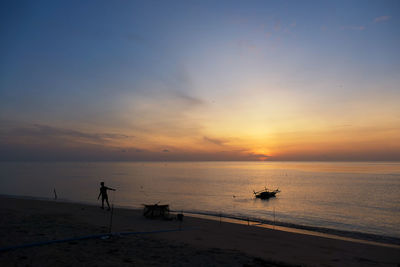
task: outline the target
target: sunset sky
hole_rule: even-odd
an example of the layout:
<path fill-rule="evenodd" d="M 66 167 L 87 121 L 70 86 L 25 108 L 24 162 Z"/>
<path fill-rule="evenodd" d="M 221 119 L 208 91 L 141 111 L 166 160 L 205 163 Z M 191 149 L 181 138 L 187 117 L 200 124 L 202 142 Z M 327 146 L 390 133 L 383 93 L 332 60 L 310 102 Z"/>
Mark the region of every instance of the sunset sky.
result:
<path fill-rule="evenodd" d="M 400 1 L 0 1 L 0 160 L 280 160 L 400 160 Z"/>

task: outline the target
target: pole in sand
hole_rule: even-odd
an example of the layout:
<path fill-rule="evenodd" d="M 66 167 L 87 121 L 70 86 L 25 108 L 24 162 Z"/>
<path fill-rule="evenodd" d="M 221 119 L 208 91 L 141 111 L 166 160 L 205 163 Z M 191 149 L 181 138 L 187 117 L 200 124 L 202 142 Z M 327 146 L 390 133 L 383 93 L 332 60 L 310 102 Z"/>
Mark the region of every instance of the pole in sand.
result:
<path fill-rule="evenodd" d="M 109 229 L 109 233 L 111 233 L 112 227 L 113 213 L 114 207 L 112 203 L 110 218 Z"/>
<path fill-rule="evenodd" d="M 114 209 L 114 201 L 115 193 L 114 191 L 113 196 L 111 207 L 110 221 L 109 226 L 109 232 L 111 235 L 112 229 L 113 213 Z"/>
<path fill-rule="evenodd" d="M 275 207 L 274 205 L 273 210 L 274 224 L 274 230 L 275 228 Z"/>
<path fill-rule="evenodd" d="M 177 216 L 179 223 L 179 229 L 181 232 L 182 227 L 183 215 L 183 209 L 180 214 L 177 215 Z"/>

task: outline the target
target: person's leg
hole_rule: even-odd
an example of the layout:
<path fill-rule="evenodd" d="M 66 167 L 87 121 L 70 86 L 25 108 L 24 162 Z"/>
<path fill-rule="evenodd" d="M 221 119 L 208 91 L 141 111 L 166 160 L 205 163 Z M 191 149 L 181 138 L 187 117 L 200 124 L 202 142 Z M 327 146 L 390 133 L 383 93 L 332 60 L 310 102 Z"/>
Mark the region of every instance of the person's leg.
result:
<path fill-rule="evenodd" d="M 104 209 L 104 202 L 105 198 L 103 196 L 102 199 L 102 207 L 100 208 Z"/>
<path fill-rule="evenodd" d="M 109 203 L 108 198 L 106 198 L 106 202 L 108 207 L 108 210 L 110 210 L 110 206 Z"/>

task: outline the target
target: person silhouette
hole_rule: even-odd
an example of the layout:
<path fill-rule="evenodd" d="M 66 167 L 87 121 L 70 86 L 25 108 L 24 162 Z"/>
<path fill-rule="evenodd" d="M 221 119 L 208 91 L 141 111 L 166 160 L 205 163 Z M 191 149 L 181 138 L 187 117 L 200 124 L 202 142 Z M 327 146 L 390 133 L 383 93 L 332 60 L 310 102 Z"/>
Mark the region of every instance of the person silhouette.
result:
<path fill-rule="evenodd" d="M 98 198 L 99 199 L 101 195 L 102 197 L 102 204 L 101 208 L 104 209 L 104 201 L 106 201 L 108 208 L 109 211 L 110 209 L 110 207 L 108 199 L 107 190 L 111 190 L 113 191 L 117 190 L 109 187 L 104 186 L 104 182 L 99 183 L 101 184 L 100 191 Z"/>

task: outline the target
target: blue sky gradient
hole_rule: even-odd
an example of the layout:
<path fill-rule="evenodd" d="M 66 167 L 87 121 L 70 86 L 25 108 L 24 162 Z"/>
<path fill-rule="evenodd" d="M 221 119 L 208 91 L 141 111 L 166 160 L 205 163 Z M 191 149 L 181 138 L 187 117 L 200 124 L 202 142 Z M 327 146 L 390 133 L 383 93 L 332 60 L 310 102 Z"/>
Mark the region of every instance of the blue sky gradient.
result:
<path fill-rule="evenodd" d="M 397 103 L 400 98 L 400 36 L 400 1 L 1 1 L 0 6 L 0 135 L 0 147 L 9 152 L 2 159 L 35 159 L 38 147 L 47 147 L 39 159 L 58 158 L 62 160 L 67 153 L 61 142 L 72 152 L 68 159 L 87 153 L 82 159 L 91 160 L 99 149 L 105 152 L 94 159 L 157 160 L 206 159 L 219 160 L 253 160 L 257 158 L 283 160 L 400 160 L 400 150 L 396 144 L 400 126 L 400 111 Z M 359 132 L 371 132 L 356 149 L 346 149 Z M 345 132 L 339 141 L 333 133 L 338 125 L 351 125 L 354 129 Z M 77 132 L 91 135 L 116 134 L 103 139 L 80 140 Z M 295 131 L 305 135 L 301 140 L 290 138 L 277 140 L 277 136 Z M 333 150 L 337 141 L 346 144 L 340 152 Z M 320 144 L 310 143 L 316 133 Z M 134 151 L 147 151 L 147 155 L 136 155 Z M 318 147 L 319 154 L 309 147 Z M 173 151 L 166 157 L 164 150 Z M 120 136 L 132 136 L 128 141 Z M 49 134 L 54 140 L 46 140 Z M 218 140 L 215 144 L 206 140 Z"/>

